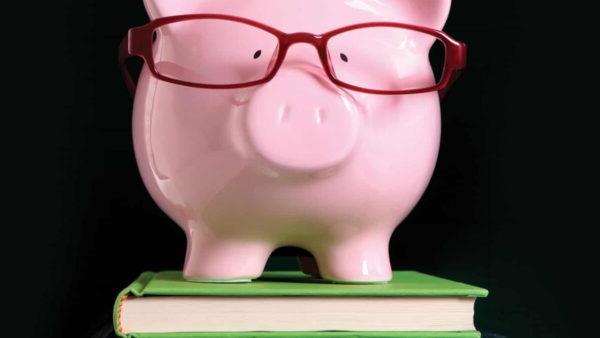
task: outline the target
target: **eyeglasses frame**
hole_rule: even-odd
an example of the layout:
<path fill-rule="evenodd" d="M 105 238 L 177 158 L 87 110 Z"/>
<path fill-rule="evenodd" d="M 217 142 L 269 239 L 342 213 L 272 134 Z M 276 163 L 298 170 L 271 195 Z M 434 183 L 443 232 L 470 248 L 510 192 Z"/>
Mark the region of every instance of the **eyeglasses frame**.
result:
<path fill-rule="evenodd" d="M 161 17 L 141 26 L 131 28 L 120 44 L 118 60 L 125 83 L 133 97 L 137 86 L 127 67 L 126 61 L 131 57 L 138 56 L 145 62 L 153 76 L 160 80 L 176 84 L 190 87 L 212 89 L 231 89 L 249 87 L 266 83 L 274 78 L 284 61 L 288 50 L 295 43 L 307 43 L 312 45 L 316 48 L 324 70 L 331 82 L 340 87 L 364 93 L 384 95 L 392 95 L 413 94 L 438 91 L 442 97 L 453 83 L 457 80 L 466 66 L 467 60 L 467 45 L 452 38 L 444 32 L 426 27 L 409 24 L 393 22 L 371 22 L 355 24 L 339 28 L 320 35 L 305 32 L 285 33 L 265 24 L 245 18 L 234 16 L 218 14 L 189 14 L 175 16 Z M 215 19 L 236 22 L 252 26 L 272 34 L 278 39 L 279 47 L 277 58 L 268 75 L 262 79 L 245 83 L 220 85 L 195 83 L 171 78 L 160 74 L 155 68 L 153 53 L 153 33 L 162 26 L 173 23 L 194 20 L 198 19 Z M 443 43 L 445 50 L 445 59 L 442 78 L 435 85 L 425 88 L 392 91 L 371 89 L 353 85 L 343 82 L 335 77 L 328 57 L 327 46 L 330 39 L 339 34 L 354 30 L 374 27 L 394 27 L 412 30 L 433 36 Z"/>

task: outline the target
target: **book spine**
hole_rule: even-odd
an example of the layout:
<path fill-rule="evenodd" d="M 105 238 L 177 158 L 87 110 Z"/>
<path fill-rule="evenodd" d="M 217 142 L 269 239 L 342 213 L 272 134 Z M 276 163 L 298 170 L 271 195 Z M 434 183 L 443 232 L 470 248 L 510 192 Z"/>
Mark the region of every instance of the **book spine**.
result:
<path fill-rule="evenodd" d="M 135 295 L 133 296 L 139 297 L 143 296 L 146 287 L 150 281 L 154 278 L 155 274 L 154 272 L 144 272 L 130 285 L 119 293 L 115 302 L 113 309 L 113 322 L 115 333 L 118 336 L 122 338 L 128 338 L 123 329 L 122 325 L 121 316 L 122 308 L 124 303 L 130 295 Z"/>
<path fill-rule="evenodd" d="M 156 273 L 152 272 L 145 272 L 141 274 L 139 278 L 134 281 L 127 289 L 128 289 L 130 293 L 137 297 L 141 297 L 144 296 L 144 292 L 146 287 L 151 280 L 155 277 Z"/>

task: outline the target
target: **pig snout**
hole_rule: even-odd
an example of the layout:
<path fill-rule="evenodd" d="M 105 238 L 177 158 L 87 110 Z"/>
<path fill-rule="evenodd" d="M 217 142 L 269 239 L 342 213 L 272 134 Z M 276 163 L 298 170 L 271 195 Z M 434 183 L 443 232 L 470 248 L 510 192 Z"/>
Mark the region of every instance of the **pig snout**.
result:
<path fill-rule="evenodd" d="M 351 154 L 357 141 L 360 124 L 358 110 L 352 99 L 343 93 L 332 84 L 321 70 L 311 65 L 300 65 L 282 68 L 273 80 L 260 87 L 249 102 L 246 119 L 246 125 L 250 143 L 256 153 L 275 168 L 299 172 L 312 172 L 326 170 L 341 165 Z"/>

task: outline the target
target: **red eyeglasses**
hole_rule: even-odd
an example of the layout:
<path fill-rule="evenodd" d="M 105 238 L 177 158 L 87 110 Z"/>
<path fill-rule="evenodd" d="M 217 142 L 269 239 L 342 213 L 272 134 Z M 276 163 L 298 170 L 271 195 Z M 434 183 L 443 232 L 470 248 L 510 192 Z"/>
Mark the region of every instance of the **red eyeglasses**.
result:
<path fill-rule="evenodd" d="M 132 56 L 142 57 L 154 77 L 167 82 L 196 88 L 227 89 L 247 87 L 263 84 L 273 79 L 282 64 L 291 45 L 298 43 L 312 44 L 317 50 L 322 66 L 330 81 L 340 87 L 365 93 L 386 95 L 409 94 L 437 91 L 443 94 L 458 77 L 466 65 L 467 44 L 456 41 L 443 32 L 425 27 L 400 23 L 384 22 L 362 23 L 341 28 L 319 35 L 301 32 L 288 34 L 258 22 L 238 17 L 214 14 L 194 14 L 159 18 L 143 26 L 130 29 L 120 46 L 119 61 L 125 82 L 133 96 L 136 85 L 126 65 L 126 60 Z"/>

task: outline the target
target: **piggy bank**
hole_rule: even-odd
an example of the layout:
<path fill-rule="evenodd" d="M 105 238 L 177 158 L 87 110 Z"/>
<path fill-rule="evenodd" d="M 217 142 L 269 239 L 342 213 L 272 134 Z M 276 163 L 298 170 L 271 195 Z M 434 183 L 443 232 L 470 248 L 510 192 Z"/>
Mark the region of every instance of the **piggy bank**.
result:
<path fill-rule="evenodd" d="M 391 234 L 416 204 L 426 188 L 436 164 L 440 140 L 440 92 L 445 91 L 465 64 L 465 46 L 440 31 L 449 13 L 451 0 L 144 0 L 151 23 L 131 29 L 121 47 L 121 62 L 131 55 L 143 57 L 145 63 L 137 83 L 125 72 L 126 83 L 134 91 L 133 134 L 136 158 L 144 184 L 160 208 L 184 230 L 188 241 L 183 275 L 187 280 L 202 282 L 247 282 L 260 276 L 271 253 L 281 246 L 303 247 L 314 256 L 302 260 L 303 271 L 333 282 L 388 282 L 392 277 L 388 249 Z M 436 43 L 442 46 L 443 64 L 438 75 L 431 62 L 431 50 Z"/>

